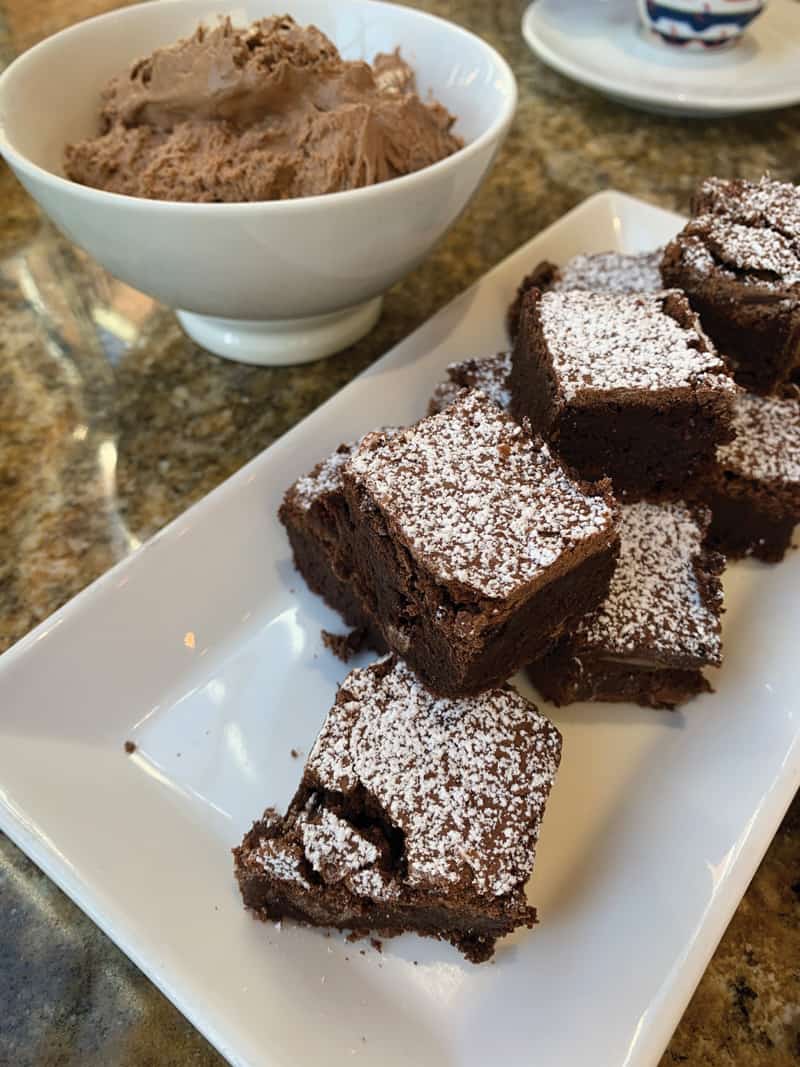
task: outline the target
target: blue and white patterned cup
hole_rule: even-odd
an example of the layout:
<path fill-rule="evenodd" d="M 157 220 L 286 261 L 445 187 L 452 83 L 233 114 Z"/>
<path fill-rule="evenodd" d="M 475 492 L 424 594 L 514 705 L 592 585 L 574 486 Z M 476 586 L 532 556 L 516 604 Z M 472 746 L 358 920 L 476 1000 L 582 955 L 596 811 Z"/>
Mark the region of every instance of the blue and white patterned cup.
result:
<path fill-rule="evenodd" d="M 637 0 L 640 17 L 645 29 L 670 46 L 695 51 L 707 51 L 716 50 L 736 43 L 741 37 L 745 29 L 762 11 L 766 0 L 662 0 Z"/>

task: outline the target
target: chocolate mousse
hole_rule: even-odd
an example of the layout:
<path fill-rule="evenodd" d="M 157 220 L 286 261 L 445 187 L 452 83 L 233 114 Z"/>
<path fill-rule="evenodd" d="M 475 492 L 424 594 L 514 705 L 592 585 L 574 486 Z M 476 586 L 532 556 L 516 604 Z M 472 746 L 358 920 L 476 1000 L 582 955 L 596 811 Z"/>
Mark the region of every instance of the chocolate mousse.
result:
<path fill-rule="evenodd" d="M 71 180 L 108 191 L 147 198 L 195 202 L 246 202 L 303 197 L 359 188 L 417 171 L 456 152 L 464 142 L 450 131 L 455 119 L 439 102 L 423 102 L 415 91 L 414 73 L 397 51 L 376 56 L 373 63 L 343 60 L 334 44 L 316 26 L 300 27 L 287 15 L 259 20 L 246 28 L 237 28 L 227 17 L 214 28 L 199 26 L 193 35 L 136 62 L 128 72 L 113 79 L 103 91 L 99 135 L 65 147 L 65 173 Z"/>

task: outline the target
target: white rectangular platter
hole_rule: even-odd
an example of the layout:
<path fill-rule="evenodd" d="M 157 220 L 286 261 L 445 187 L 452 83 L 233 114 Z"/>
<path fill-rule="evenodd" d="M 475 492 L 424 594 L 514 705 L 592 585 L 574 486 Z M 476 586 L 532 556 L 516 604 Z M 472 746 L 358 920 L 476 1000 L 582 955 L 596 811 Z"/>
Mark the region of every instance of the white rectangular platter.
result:
<path fill-rule="evenodd" d="M 726 576 L 725 662 L 715 689 L 676 715 L 611 704 L 551 710 L 565 737 L 564 759 L 543 830 L 530 896 L 540 909 L 541 926 L 503 941 L 493 964 L 470 965 L 448 946 L 409 935 L 386 943 L 382 952 L 313 930 L 255 922 L 241 907 L 229 850 L 267 804 L 285 806 L 299 779 L 302 763 L 347 668 L 322 647 L 320 627 L 342 629 L 294 572 L 276 510 L 285 487 L 334 447 L 376 426 L 410 422 L 425 412 L 429 395 L 450 361 L 492 353 L 505 345 L 503 315 L 520 277 L 543 257 L 562 262 L 580 251 L 651 249 L 667 240 L 682 224 L 679 217 L 610 191 L 589 199 L 511 256 L 306 420 L 39 627 L 0 659 L 0 825 L 128 954 L 233 1064 L 477 1067 L 494 1063 L 644 1067 L 656 1063 L 800 781 L 800 698 L 796 685 L 800 553 L 778 567 L 737 563 Z M 128 738 L 139 747 L 131 757 L 122 748 Z"/>

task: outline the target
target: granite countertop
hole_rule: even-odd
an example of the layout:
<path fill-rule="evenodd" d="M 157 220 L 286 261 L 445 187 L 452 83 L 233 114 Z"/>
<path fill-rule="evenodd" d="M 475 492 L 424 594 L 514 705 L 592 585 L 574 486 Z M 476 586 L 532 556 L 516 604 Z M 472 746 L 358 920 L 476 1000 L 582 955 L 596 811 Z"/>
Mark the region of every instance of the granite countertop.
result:
<path fill-rule="evenodd" d="M 668 208 L 685 210 L 695 181 L 706 174 L 757 176 L 768 169 L 777 178 L 800 181 L 800 108 L 743 118 L 699 122 L 649 116 L 617 105 L 550 72 L 529 54 L 519 35 L 519 0 L 417 0 L 417 5 L 454 19 L 490 40 L 512 63 L 520 83 L 520 103 L 513 129 L 487 184 L 450 234 L 423 266 L 388 294 L 381 323 L 364 341 L 328 361 L 287 369 L 259 369 L 218 360 L 194 346 L 182 333 L 172 313 L 109 277 L 47 224 L 2 164 L 0 184 L 0 651 L 248 460 L 526 239 L 590 194 L 611 185 Z M 222 1059 L 102 933 L 10 843 L 0 836 L 0 1063 L 22 1065 L 217 1065 Z M 796 800 L 726 933 L 661 1063 L 713 1067 L 789 1067 L 800 1063 L 800 803 Z M 119 5 L 113 0 L 0 0 L 0 63 L 71 22 Z"/>

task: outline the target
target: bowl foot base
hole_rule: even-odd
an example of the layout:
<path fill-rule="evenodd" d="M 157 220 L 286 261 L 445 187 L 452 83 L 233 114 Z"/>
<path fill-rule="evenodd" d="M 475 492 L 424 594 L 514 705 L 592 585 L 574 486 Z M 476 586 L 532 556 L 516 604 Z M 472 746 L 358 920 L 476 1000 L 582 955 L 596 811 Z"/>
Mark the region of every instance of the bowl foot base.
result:
<path fill-rule="evenodd" d="M 379 296 L 362 304 L 329 314 L 292 319 L 252 320 L 220 318 L 179 310 L 177 316 L 183 328 L 190 338 L 207 350 L 221 357 L 245 363 L 267 366 L 275 366 L 305 363 L 331 355 L 358 341 L 372 329 L 380 315 L 383 298 Z"/>

